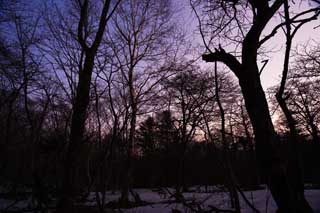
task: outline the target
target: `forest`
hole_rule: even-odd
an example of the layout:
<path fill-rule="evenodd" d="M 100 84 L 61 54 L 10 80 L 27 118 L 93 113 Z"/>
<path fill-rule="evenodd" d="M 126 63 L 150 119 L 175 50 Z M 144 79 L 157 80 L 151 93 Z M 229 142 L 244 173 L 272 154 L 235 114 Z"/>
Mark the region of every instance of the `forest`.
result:
<path fill-rule="evenodd" d="M 257 212 L 308 213 L 320 211 L 320 70 L 320 0 L 29 0 L 0 0 L 0 212 L 78 213 L 131 212 L 170 212 L 175 213 L 186 212 Z"/>

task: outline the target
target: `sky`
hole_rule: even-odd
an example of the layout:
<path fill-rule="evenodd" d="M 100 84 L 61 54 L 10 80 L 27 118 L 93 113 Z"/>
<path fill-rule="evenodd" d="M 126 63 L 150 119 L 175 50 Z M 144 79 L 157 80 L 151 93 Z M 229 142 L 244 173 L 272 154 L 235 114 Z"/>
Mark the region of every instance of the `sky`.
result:
<path fill-rule="evenodd" d="M 283 62 L 285 46 L 285 39 L 284 34 L 280 29 L 279 32 L 264 45 L 273 52 L 266 54 L 268 55 L 262 59 L 269 59 L 268 63 L 264 69 L 261 75 L 261 79 L 262 85 L 265 90 L 272 86 L 279 84 L 281 77 Z M 197 45 L 202 45 L 202 40 L 198 32 L 198 23 L 194 14 L 193 13 L 189 4 L 189 0 L 177 0 L 175 7 L 182 9 L 178 11 L 180 19 L 178 23 L 182 24 L 188 33 L 188 37 Z M 318 40 L 320 37 L 320 27 L 313 29 L 320 24 L 319 19 L 311 23 L 305 24 L 298 32 L 293 39 L 292 50 L 296 49 L 298 45 L 304 44 L 311 40 Z M 292 7 L 295 12 L 303 11 L 308 5 L 301 5 L 297 4 Z M 265 32 L 267 34 L 273 27 L 277 22 L 273 19 L 268 25 Z M 257 62 L 259 66 L 262 66 L 262 63 Z M 293 62 L 292 58 L 290 62 Z"/>
<path fill-rule="evenodd" d="M 269 49 L 273 51 L 262 59 L 270 59 L 264 70 L 261 76 L 261 81 L 263 86 L 265 90 L 270 87 L 279 84 L 282 68 L 284 55 L 285 43 L 285 38 L 283 32 L 280 30 L 272 39 L 264 45 Z M 179 26 L 186 30 L 188 39 L 193 42 L 196 47 L 202 45 L 202 40 L 199 34 L 198 23 L 196 18 L 190 6 L 189 0 L 172 0 L 176 15 L 175 19 L 178 20 Z M 294 38 L 292 48 L 293 51 L 299 44 L 303 44 L 311 40 L 318 40 L 320 37 L 320 27 L 314 29 L 315 27 L 320 25 L 320 21 L 318 20 L 307 24 L 302 27 L 298 32 Z M 295 3 L 293 10 L 296 12 L 298 12 L 306 9 L 306 4 L 299 5 L 301 4 Z M 267 27 L 266 31 L 270 31 L 275 24 L 275 21 L 271 21 Z M 41 5 L 43 2 L 43 0 L 32 0 L 35 5 Z M 199 56 L 206 51 L 203 47 L 203 52 L 199 52 Z M 262 63 L 257 62 L 259 66 L 262 66 Z M 60 0 L 55 0 L 55 3 L 62 1 Z M 302 0 L 302 2 L 307 2 L 306 0 Z M 209 67 L 207 65 L 203 67 Z"/>

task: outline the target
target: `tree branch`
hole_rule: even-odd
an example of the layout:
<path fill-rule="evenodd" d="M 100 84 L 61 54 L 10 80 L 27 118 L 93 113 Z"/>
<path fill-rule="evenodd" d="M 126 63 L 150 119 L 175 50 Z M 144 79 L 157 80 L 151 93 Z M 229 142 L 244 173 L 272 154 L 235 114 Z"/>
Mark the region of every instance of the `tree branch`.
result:
<path fill-rule="evenodd" d="M 271 38 L 277 33 L 280 28 L 286 25 L 286 22 L 288 22 L 291 24 L 298 23 L 298 25 L 294 31 L 296 31 L 304 24 L 310 21 L 315 20 L 316 20 L 319 15 L 320 8 L 316 7 L 318 8 L 313 8 L 302 12 L 297 14 L 291 18 L 287 21 L 281 23 L 274 27 L 270 34 L 266 35 L 263 39 L 260 40 L 259 45 L 260 46 L 270 39 Z M 312 12 L 316 13 L 310 17 L 302 19 L 297 19 Z"/>
<path fill-rule="evenodd" d="M 215 49 L 215 52 L 208 54 L 204 54 L 202 55 L 202 59 L 207 62 L 221 62 L 223 63 L 230 68 L 233 73 L 238 77 L 239 77 L 241 69 L 241 64 L 236 58 L 236 57 L 229 53 L 225 52 L 226 51 L 222 48 L 220 46 L 218 51 L 218 49 Z"/>
<path fill-rule="evenodd" d="M 97 31 L 94 42 L 93 43 L 91 48 L 92 48 L 95 52 L 98 47 L 102 39 L 105 29 L 106 25 L 108 21 L 111 17 L 112 15 L 115 11 L 119 4 L 120 4 L 121 0 L 118 0 L 112 10 L 108 16 L 109 7 L 110 9 L 110 4 L 111 0 L 106 0 L 103 7 L 100 20 L 99 23 L 98 31 Z"/>
<path fill-rule="evenodd" d="M 88 1 L 86 0 L 82 5 L 80 1 L 79 0 L 80 12 L 80 17 L 78 25 L 78 31 L 77 33 L 78 41 L 81 46 L 85 51 L 86 49 L 87 51 L 88 47 L 86 43 L 85 39 L 83 35 L 83 28 L 85 27 L 87 16 L 88 5 Z"/>

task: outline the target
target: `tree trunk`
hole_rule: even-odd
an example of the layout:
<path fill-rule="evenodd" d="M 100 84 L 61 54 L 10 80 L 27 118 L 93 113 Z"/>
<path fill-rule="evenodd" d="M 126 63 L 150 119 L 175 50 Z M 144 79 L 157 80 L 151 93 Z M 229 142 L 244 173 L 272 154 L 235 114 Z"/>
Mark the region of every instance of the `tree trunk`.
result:
<path fill-rule="evenodd" d="M 279 104 L 282 110 L 285 115 L 290 131 L 289 152 L 288 165 L 287 167 L 290 185 L 294 191 L 294 196 L 297 201 L 297 207 L 299 210 L 299 212 L 313 212 L 310 206 L 306 200 L 304 194 L 304 183 L 303 172 L 302 157 L 299 150 L 300 150 L 298 140 L 298 136 L 296 128 L 294 119 L 285 101 L 282 97 L 277 94 L 276 97 Z"/>
<path fill-rule="evenodd" d="M 125 172 L 123 180 L 123 184 L 121 196 L 120 200 L 122 205 L 127 206 L 129 203 L 129 196 L 131 180 L 133 155 L 136 131 L 136 126 L 137 106 L 135 90 L 134 85 L 133 67 L 129 70 L 128 77 L 128 82 L 130 99 L 131 111 L 130 127 L 127 148 L 127 153 L 125 165 Z"/>
<path fill-rule="evenodd" d="M 277 144 L 279 143 L 279 139 L 274 129 L 264 92 L 260 82 L 259 71 L 256 61 L 256 48 L 252 48 L 256 42 L 252 38 L 248 37 L 249 39 L 244 42 L 242 61 L 243 62 L 241 72 L 245 73 L 245 75 L 241 75 L 239 79 L 240 84 L 245 101 L 245 103 L 253 128 L 255 137 L 257 158 L 261 171 L 266 178 L 267 184 L 281 212 L 298 212 L 298 204 L 293 190 L 291 187 L 286 169 L 287 167 L 278 150 Z"/>
<path fill-rule="evenodd" d="M 287 172 L 290 185 L 292 187 L 294 199 L 297 201 L 296 206 L 298 212 L 312 212 L 311 207 L 305 199 L 304 194 L 304 186 L 303 171 L 302 158 L 300 152 L 299 153 L 298 135 L 294 119 L 291 112 L 287 106 L 286 102 L 286 98 L 282 96 L 284 96 L 285 86 L 289 70 L 289 66 L 290 54 L 294 33 L 291 32 L 290 16 L 289 11 L 289 7 L 288 0 L 284 0 L 284 7 L 285 19 L 286 23 L 285 24 L 286 28 L 285 32 L 286 38 L 286 45 L 282 77 L 279 89 L 276 94 L 276 98 L 286 118 L 286 120 L 290 130 L 289 150 Z"/>
<path fill-rule="evenodd" d="M 215 74 L 215 94 L 217 103 L 219 108 L 221 119 L 221 132 L 223 148 L 223 159 L 226 165 L 226 170 L 228 187 L 230 195 L 230 199 L 232 208 L 235 208 L 235 212 L 239 213 L 241 210 L 240 205 L 239 198 L 236 187 L 236 178 L 234 174 L 230 159 L 230 154 L 228 149 L 228 145 L 226 137 L 225 124 L 225 114 L 224 109 L 220 100 L 219 90 L 218 79 L 217 66 L 217 62 L 215 62 L 214 72 Z"/>
<path fill-rule="evenodd" d="M 238 77 L 243 96 L 245 101 L 245 105 L 252 124 L 255 137 L 257 158 L 259 166 L 264 177 L 266 178 L 267 184 L 278 207 L 280 212 L 299 212 L 299 201 L 296 199 L 295 194 L 290 185 L 286 168 L 286 162 L 282 159 L 277 146 L 279 139 L 275 131 L 271 118 L 266 98 L 260 80 L 260 71 L 257 65 L 257 58 L 258 50 L 261 45 L 260 37 L 267 24 L 284 2 L 281 0 L 275 0 L 272 6 L 268 6 L 268 1 L 261 1 L 261 4 L 253 4 L 255 1 L 249 3 L 256 9 L 256 15 L 250 29 L 247 33 L 242 43 L 242 54 L 241 52 L 242 63 L 233 55 L 225 51 L 221 46 L 213 52 L 203 55 L 203 60 L 210 62 L 220 61 L 227 65 L 234 73 Z"/>
<path fill-rule="evenodd" d="M 292 191 L 289 186 L 286 171 L 286 166 L 281 158 L 276 146 L 279 141 L 273 126 L 270 116 L 265 96 L 258 77 L 256 74 L 256 80 L 253 75 L 245 79 L 240 79 L 240 84 L 245 100 L 246 107 L 253 126 L 256 144 L 257 159 L 261 170 L 263 174 L 267 179 L 267 184 L 277 204 L 280 211 L 287 212 L 295 212 L 295 209 L 290 201 L 293 201 L 292 195 Z M 258 75 L 258 67 L 253 65 L 248 64 L 248 68 L 246 70 L 255 70 Z"/>
<path fill-rule="evenodd" d="M 77 188 L 75 179 L 77 178 L 75 175 L 78 165 L 79 167 L 77 155 L 81 148 L 84 133 L 87 107 L 89 103 L 90 91 L 90 86 L 93 67 L 94 58 L 94 54 L 91 53 L 86 55 L 86 59 L 84 65 L 84 69 L 80 71 L 79 76 L 79 82 L 77 87 L 77 91 L 75 101 L 73 107 L 73 111 L 71 124 L 71 128 L 70 139 L 66 154 L 65 156 L 64 165 L 63 177 L 62 181 L 61 200 L 59 201 L 58 208 L 59 212 L 75 212 L 73 207 L 74 203 L 73 199 L 77 192 Z"/>

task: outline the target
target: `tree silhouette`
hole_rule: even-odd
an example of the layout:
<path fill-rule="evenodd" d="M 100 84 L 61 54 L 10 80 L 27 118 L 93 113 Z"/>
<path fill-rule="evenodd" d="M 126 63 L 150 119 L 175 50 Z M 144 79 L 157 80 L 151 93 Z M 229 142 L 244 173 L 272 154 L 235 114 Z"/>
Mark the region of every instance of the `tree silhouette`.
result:
<path fill-rule="evenodd" d="M 291 212 L 310 211 L 304 204 L 304 200 L 300 198 L 299 193 L 293 189 L 288 181 L 288 176 L 286 170 L 286 165 L 276 147 L 279 141 L 273 125 L 265 95 L 260 80 L 260 71 L 257 62 L 258 51 L 263 44 L 275 35 L 277 29 L 284 25 L 284 22 L 274 28 L 272 32 L 261 39 L 262 33 L 271 19 L 285 2 L 284 0 L 278 0 L 271 2 L 266 0 L 260 1 L 251 0 L 253 1 L 207 1 L 206 12 L 209 22 L 214 24 L 208 26 L 205 30 L 212 32 L 209 43 L 206 42 L 204 29 L 201 23 L 201 19 L 197 12 L 196 12 L 200 25 L 200 32 L 203 38 L 204 43 L 209 53 L 202 56 L 203 60 L 207 62 L 221 62 L 228 66 L 237 77 L 241 88 L 245 103 L 253 128 L 255 137 L 257 157 L 260 167 L 267 180 L 267 184 L 277 204 L 280 211 Z M 209 46 L 214 38 L 223 34 L 227 37 L 221 39 L 230 39 L 237 50 L 240 42 L 241 57 L 241 61 L 233 54 L 229 53 L 219 45 L 213 52 Z M 318 13 L 318 7 L 304 13 Z M 302 15 L 298 15 L 289 20 L 294 23 Z M 191 4 L 195 11 L 195 7 L 191 0 Z M 252 19 L 246 19 L 249 15 Z M 220 19 L 217 23 L 215 18 Z"/>

